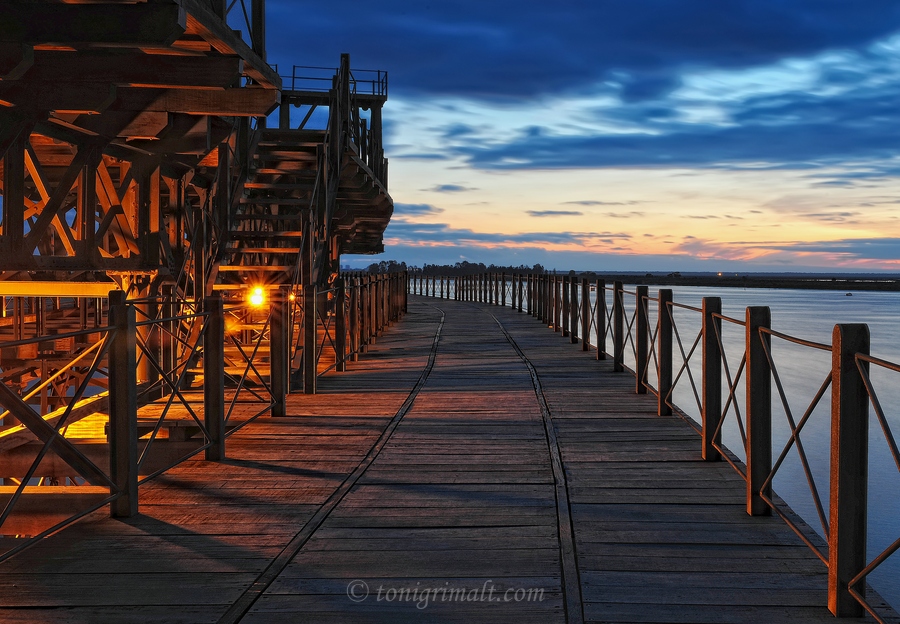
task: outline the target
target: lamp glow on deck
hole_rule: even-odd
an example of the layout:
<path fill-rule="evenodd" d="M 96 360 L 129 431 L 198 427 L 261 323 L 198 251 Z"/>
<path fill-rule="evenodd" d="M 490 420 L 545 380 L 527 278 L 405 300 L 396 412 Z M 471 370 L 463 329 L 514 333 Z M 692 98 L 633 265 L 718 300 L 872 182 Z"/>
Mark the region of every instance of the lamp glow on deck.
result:
<path fill-rule="evenodd" d="M 255 307 L 261 307 L 265 302 L 265 290 L 261 287 L 254 287 L 250 292 L 248 299 L 249 303 Z"/>

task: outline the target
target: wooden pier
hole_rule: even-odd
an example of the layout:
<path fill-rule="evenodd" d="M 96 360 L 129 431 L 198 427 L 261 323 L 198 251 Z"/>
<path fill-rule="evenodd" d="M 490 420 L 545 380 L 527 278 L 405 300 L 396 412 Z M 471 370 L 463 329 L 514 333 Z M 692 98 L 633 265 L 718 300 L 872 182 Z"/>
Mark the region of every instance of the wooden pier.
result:
<path fill-rule="evenodd" d="M 827 574 L 821 562 L 780 519 L 747 515 L 744 482 L 726 463 L 701 462 L 697 435 L 677 417 L 658 416 L 655 396 L 634 394 L 634 376 L 613 372 L 613 361 L 598 361 L 530 316 L 507 308 L 412 296 L 407 315 L 389 329 L 349 371 L 322 376 L 317 395 L 288 395 L 286 417 L 260 417 L 228 439 L 225 461 L 207 462 L 199 455 L 141 486 L 140 515 L 117 520 L 100 511 L 0 563 L 0 620 L 7 622 L 664 622 L 835 622 L 827 607 Z M 900 621 L 884 606 L 885 621 Z"/>

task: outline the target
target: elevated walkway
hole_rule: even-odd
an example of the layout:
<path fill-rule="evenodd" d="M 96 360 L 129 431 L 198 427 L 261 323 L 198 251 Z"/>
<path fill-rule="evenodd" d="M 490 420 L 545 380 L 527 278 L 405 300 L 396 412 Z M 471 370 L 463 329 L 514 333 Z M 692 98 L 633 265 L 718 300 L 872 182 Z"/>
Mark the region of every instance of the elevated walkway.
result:
<path fill-rule="evenodd" d="M 747 516 L 744 483 L 728 465 L 700 462 L 696 435 L 678 418 L 657 416 L 654 397 L 633 394 L 634 377 L 612 372 L 612 364 L 581 352 L 526 314 L 478 304 L 410 297 L 409 314 L 384 335 L 349 372 L 325 375 L 315 396 L 289 396 L 288 418 L 260 418 L 229 438 L 225 462 L 187 461 L 142 488 L 140 516 L 123 522 L 98 513 L 0 564 L 0 620 L 14 622 L 516 622 L 836 622 L 826 607 L 826 569 L 778 518 Z M 886 622 L 899 621 L 894 613 L 885 611 Z"/>

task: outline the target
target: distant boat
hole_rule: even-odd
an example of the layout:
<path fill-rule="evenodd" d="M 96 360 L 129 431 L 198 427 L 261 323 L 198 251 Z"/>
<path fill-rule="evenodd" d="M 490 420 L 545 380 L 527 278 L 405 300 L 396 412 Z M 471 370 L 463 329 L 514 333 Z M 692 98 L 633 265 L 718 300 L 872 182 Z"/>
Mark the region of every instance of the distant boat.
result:
<path fill-rule="evenodd" d="M 844 295 L 849 297 L 853 296 L 853 293 L 852 292 L 848 292 Z"/>

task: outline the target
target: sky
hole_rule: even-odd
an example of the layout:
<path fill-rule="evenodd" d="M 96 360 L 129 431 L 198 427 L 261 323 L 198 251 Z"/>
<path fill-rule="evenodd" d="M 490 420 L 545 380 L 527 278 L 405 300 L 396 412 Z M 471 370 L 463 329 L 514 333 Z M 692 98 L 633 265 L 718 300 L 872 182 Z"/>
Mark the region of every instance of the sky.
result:
<path fill-rule="evenodd" d="M 350 53 L 352 68 L 387 70 L 390 96 L 384 110 L 389 188 L 396 210 L 385 234 L 386 253 L 375 256 L 343 256 L 342 264 L 356 268 L 391 258 L 411 265 L 477 262 L 598 271 L 900 271 L 900 4 L 893 0 L 554 0 L 465 0 L 380 2 L 267 0 L 267 46 L 270 63 L 336 67 L 342 52 Z"/>

